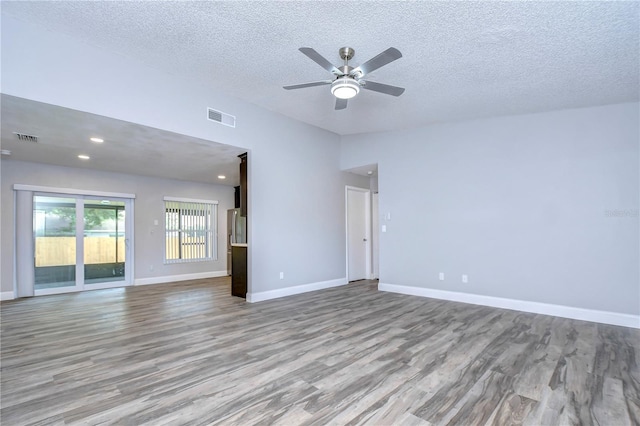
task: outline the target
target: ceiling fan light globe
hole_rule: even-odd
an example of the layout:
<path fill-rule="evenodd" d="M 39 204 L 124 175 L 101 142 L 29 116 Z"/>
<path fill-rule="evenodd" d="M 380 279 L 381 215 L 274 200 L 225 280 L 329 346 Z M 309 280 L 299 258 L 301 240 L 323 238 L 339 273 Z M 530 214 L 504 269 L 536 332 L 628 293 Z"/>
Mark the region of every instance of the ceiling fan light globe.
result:
<path fill-rule="evenodd" d="M 336 98 L 343 99 L 350 99 L 354 97 L 359 93 L 360 87 L 358 83 L 354 79 L 347 77 L 342 77 L 334 81 L 331 86 L 331 92 Z"/>

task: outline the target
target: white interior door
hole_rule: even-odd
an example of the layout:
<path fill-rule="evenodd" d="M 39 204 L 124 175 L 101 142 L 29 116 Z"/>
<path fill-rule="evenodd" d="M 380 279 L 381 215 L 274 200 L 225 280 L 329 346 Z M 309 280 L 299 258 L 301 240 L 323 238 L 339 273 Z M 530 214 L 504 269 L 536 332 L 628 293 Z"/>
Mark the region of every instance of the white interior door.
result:
<path fill-rule="evenodd" d="M 354 281 L 369 278 L 370 262 L 370 237 L 369 233 L 370 225 L 369 219 L 370 215 L 370 191 L 361 188 L 346 187 L 347 224 L 347 275 L 348 281 Z"/>

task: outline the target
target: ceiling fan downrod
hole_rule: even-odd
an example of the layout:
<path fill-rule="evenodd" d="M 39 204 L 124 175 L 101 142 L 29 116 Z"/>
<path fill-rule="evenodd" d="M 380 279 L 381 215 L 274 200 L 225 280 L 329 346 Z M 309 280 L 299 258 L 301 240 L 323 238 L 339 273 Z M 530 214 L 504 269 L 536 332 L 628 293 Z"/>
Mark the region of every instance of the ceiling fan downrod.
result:
<path fill-rule="evenodd" d="M 353 49 L 349 47 L 343 47 L 339 49 L 339 54 L 340 58 L 344 60 L 344 64 L 341 68 L 340 66 L 340 71 L 345 75 L 349 74 L 353 68 L 348 65 L 348 61 L 352 59 L 354 57 L 355 53 L 354 49 Z"/>

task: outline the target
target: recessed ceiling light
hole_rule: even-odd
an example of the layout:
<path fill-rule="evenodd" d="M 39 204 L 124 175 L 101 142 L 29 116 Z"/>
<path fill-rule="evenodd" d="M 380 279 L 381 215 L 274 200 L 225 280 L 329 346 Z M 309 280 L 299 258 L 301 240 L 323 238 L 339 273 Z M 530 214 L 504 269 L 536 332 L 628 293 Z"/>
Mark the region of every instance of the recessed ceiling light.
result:
<path fill-rule="evenodd" d="M 369 175 L 372 175 L 373 173 L 373 171 L 369 170 L 371 171 L 367 171 L 368 176 Z"/>
<path fill-rule="evenodd" d="M 91 141 L 97 143 L 103 143 L 104 141 L 103 139 L 95 137 L 90 138 Z"/>
<path fill-rule="evenodd" d="M 2 154 L 0 155 L 4 155 L 9 156 L 11 155 L 11 151 L 6 149 L 2 149 L 0 153 Z"/>
<path fill-rule="evenodd" d="M 108 200 L 101 200 L 101 202 L 100 203 L 104 205 L 106 205 L 110 204 L 110 201 Z"/>
<path fill-rule="evenodd" d="M 88 160 L 91 158 L 87 155 L 81 155 L 83 154 L 79 155 L 78 154 L 78 158 L 84 160 Z"/>
<path fill-rule="evenodd" d="M 226 179 L 226 176 L 224 175 L 218 175 L 218 179 Z"/>

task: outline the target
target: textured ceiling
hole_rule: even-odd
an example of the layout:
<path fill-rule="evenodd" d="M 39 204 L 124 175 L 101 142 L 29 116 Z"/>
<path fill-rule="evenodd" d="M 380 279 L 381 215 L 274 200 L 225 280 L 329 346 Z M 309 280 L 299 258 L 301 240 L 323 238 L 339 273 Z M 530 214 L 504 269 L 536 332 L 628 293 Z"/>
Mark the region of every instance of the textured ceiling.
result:
<path fill-rule="evenodd" d="M 239 160 L 237 156 L 246 150 L 203 140 L 124 121 L 6 95 L 1 95 L 1 131 L 2 149 L 11 151 L 11 155 L 2 158 L 108 171 L 235 186 L 239 184 Z M 38 143 L 19 141 L 14 132 L 38 136 Z M 103 143 L 97 144 L 90 141 L 91 136 L 105 139 Z M 78 159 L 79 154 L 89 155 L 91 159 L 86 161 Z M 217 175 L 225 175 L 227 179 L 219 180 Z"/>
<path fill-rule="evenodd" d="M 48 29 L 73 36 L 99 47 L 136 59 L 158 69 L 200 83 L 296 119 L 342 134 L 382 131 L 425 125 L 431 123 L 632 101 L 639 99 L 639 2 L 206 2 L 2 2 L 2 11 L 24 21 L 34 22 Z M 398 98 L 365 90 L 349 103 L 348 110 L 334 111 L 334 101 L 327 86 L 285 92 L 281 86 L 325 79 L 329 74 L 297 50 L 300 46 L 311 46 L 332 62 L 339 65 L 338 48 L 346 45 L 355 49 L 354 66 L 393 46 L 401 51 L 404 57 L 368 75 L 370 80 L 406 87 L 406 92 Z"/>

